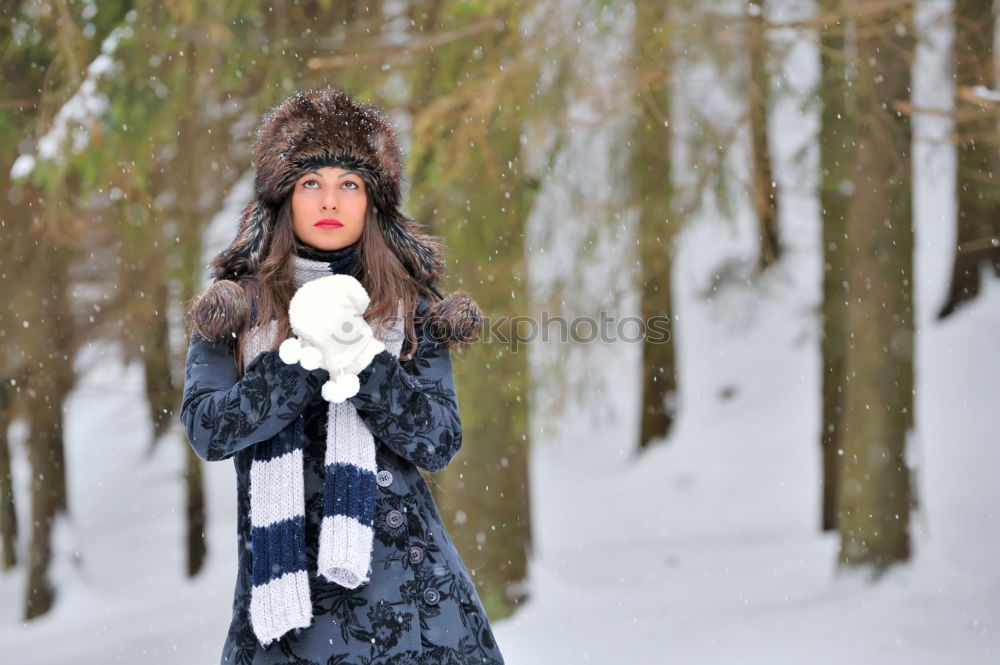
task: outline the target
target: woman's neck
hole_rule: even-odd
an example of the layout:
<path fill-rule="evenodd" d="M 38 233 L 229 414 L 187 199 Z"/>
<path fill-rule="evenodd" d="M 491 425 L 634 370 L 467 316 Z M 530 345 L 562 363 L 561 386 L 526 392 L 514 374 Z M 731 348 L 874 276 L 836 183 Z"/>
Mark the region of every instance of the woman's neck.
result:
<path fill-rule="evenodd" d="M 348 257 L 356 257 L 356 251 L 357 243 L 335 250 L 320 250 L 296 241 L 295 250 L 296 255 L 303 258 L 316 261 L 331 262 L 338 262 Z"/>

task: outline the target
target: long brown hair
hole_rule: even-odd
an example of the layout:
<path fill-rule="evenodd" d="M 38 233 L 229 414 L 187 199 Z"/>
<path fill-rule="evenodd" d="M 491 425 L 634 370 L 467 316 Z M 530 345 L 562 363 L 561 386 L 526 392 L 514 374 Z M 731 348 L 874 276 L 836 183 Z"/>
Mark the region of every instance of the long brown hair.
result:
<path fill-rule="evenodd" d="M 437 298 L 431 289 L 414 280 L 387 244 L 366 182 L 367 203 L 363 231 L 356 248 L 358 258 L 351 273 L 361 282 L 371 299 L 364 317 L 373 328 L 387 330 L 397 316 L 398 303 L 402 303 L 404 331 L 409 344 L 400 360 L 407 360 L 416 350 L 415 315 L 420 296 L 427 296 L 433 303 Z M 242 374 L 243 349 L 249 330 L 265 321 L 276 321 L 277 334 L 271 349 L 276 349 L 280 342 L 292 335 L 287 311 L 294 292 L 293 273 L 297 239 L 293 231 L 290 193 L 279 208 L 267 248 L 256 273 L 240 278 L 249 313 L 237 335 L 236 356 L 238 371 Z"/>

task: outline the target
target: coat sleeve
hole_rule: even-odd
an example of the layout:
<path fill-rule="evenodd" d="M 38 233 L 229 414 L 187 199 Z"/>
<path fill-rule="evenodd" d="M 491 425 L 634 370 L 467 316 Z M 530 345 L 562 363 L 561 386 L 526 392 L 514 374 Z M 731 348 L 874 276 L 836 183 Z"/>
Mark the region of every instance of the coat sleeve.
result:
<path fill-rule="evenodd" d="M 306 371 L 299 364 L 287 365 L 280 360 L 276 351 L 263 352 L 250 363 L 242 377 L 238 377 L 231 343 L 224 341 L 211 343 L 195 334 L 191 339 L 186 360 L 184 389 L 180 416 L 190 443 L 200 457 L 209 461 L 222 460 L 253 444 L 272 438 L 302 411 L 327 378 L 325 370 Z"/>
<path fill-rule="evenodd" d="M 377 354 L 370 365 L 359 374 L 360 388 L 358 394 L 350 398 L 363 421 L 378 441 L 420 468 L 433 472 L 443 470 L 459 450 L 463 438 L 450 353 L 447 347 L 429 339 L 418 329 L 418 349 L 413 358 L 404 364 L 386 350 Z"/>

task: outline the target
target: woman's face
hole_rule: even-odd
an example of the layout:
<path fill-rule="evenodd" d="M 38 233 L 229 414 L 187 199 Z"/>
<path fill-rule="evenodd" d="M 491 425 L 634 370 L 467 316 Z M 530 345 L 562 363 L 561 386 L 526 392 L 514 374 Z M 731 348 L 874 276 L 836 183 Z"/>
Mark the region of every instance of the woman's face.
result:
<path fill-rule="evenodd" d="M 293 189 L 291 201 L 293 230 L 297 238 L 303 243 L 315 249 L 327 251 L 341 249 L 359 241 L 363 231 L 367 201 L 364 182 L 358 174 L 335 167 L 323 167 L 300 176 Z"/>

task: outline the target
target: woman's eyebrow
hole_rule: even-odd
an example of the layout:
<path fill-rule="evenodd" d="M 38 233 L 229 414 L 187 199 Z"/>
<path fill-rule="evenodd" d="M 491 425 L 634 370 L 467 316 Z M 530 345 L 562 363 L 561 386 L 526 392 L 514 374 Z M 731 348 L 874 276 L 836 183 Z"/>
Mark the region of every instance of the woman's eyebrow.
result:
<path fill-rule="evenodd" d="M 308 175 L 319 175 L 319 168 L 314 168 L 303 173 L 300 177 L 304 177 Z M 352 171 L 348 171 L 337 177 L 340 179 L 352 175 L 360 177 L 360 175 Z"/>

